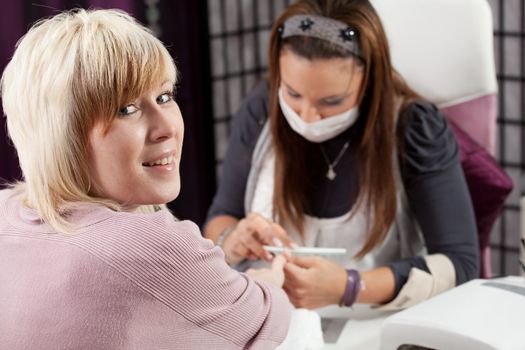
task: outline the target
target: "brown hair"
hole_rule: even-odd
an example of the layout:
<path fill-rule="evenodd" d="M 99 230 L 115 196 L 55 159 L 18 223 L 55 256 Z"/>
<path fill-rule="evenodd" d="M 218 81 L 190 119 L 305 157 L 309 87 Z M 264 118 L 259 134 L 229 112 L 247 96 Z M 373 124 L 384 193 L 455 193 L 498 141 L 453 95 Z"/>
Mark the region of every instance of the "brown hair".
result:
<path fill-rule="evenodd" d="M 369 221 L 373 221 L 369 228 L 365 244 L 355 257 L 360 258 L 382 242 L 394 220 L 396 212 L 396 188 L 393 155 L 394 147 L 401 147 L 395 132 L 398 109 L 397 101 L 401 102 L 403 106 L 417 97 L 392 67 L 387 39 L 379 17 L 368 0 L 298 0 L 284 11 L 273 26 L 270 39 L 269 62 L 270 86 L 270 118 L 274 149 L 276 156 L 273 213 L 274 218 L 292 223 L 302 235 L 304 227 L 303 216 L 305 209 L 305 194 L 310 183 L 307 175 L 310 171 L 307 164 L 312 162 L 310 144 L 290 128 L 279 107 L 277 94 L 280 82 L 280 70 L 279 59 L 283 49 L 290 50 L 295 54 L 311 60 L 347 57 L 352 59 L 353 55 L 330 42 L 306 36 L 293 36 L 282 40 L 279 29 L 288 18 L 295 15 L 318 15 L 341 21 L 357 30 L 361 53 L 358 62 L 363 68 L 363 80 L 359 94 L 360 116 L 356 124 L 359 167 L 358 182 L 360 188 L 357 201 L 353 208 L 353 214 L 359 206 L 364 205 L 370 214 Z"/>

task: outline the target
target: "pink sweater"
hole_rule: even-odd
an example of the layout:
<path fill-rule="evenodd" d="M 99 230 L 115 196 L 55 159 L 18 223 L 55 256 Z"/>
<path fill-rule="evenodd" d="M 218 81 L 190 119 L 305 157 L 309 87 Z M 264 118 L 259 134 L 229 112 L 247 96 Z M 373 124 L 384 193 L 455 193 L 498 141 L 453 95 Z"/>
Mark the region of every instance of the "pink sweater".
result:
<path fill-rule="evenodd" d="M 227 266 L 221 249 L 215 247 L 211 241 L 202 238 L 197 225 L 188 221 L 177 222 L 169 212 L 161 211 L 154 214 L 115 212 L 103 207 L 90 205 L 75 212 L 70 219 L 79 227 L 74 235 L 58 234 L 42 223 L 34 211 L 21 206 L 20 197 L 13 195 L 13 190 L 1 190 L 0 195 L 0 349 L 224 349 L 272 349 L 283 341 L 287 333 L 291 307 L 283 290 L 256 282 L 247 276 L 236 272 Z"/>

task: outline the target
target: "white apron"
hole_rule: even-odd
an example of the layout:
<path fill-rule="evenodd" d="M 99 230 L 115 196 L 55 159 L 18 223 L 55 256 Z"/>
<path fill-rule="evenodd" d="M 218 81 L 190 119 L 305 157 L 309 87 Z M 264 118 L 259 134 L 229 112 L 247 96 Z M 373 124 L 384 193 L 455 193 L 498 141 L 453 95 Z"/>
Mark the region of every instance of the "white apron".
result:
<path fill-rule="evenodd" d="M 308 247 L 329 247 L 346 248 L 347 252 L 344 256 L 330 257 L 330 259 L 347 268 L 355 268 L 359 270 L 367 270 L 405 257 L 422 256 L 426 254 L 423 237 L 415 219 L 408 206 L 407 199 L 400 176 L 397 156 L 394 151 L 397 192 L 397 211 L 395 219 L 384 241 L 359 260 L 353 258 L 364 245 L 368 226 L 366 209 L 361 206 L 353 215 L 349 212 L 341 216 L 333 218 L 321 218 L 305 215 L 303 239 L 292 226 L 286 223 L 282 224 L 289 235 L 297 244 Z M 271 146 L 271 135 L 269 131 L 269 123 L 266 124 L 256 145 L 252 160 L 252 166 L 248 179 L 245 200 L 245 213 L 256 212 L 267 218 L 271 218 L 275 162 L 275 156 Z M 261 261 L 246 261 L 237 268 L 242 270 L 251 267 L 261 267 L 267 265 Z"/>

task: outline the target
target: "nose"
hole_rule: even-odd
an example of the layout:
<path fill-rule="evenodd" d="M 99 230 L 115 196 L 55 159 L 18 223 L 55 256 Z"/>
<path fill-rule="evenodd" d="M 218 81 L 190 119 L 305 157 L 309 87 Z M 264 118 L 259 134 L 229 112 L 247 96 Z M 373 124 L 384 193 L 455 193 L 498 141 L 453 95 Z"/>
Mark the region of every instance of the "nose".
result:
<path fill-rule="evenodd" d="M 315 106 L 309 103 L 305 103 L 300 106 L 299 114 L 302 120 L 308 123 L 320 120 L 321 118 L 319 112 Z"/>
<path fill-rule="evenodd" d="M 182 135 L 183 131 L 183 122 L 181 113 L 177 104 L 175 108 L 167 108 L 161 105 L 152 106 L 150 122 L 150 130 L 149 134 L 151 141 L 156 142 Z"/>

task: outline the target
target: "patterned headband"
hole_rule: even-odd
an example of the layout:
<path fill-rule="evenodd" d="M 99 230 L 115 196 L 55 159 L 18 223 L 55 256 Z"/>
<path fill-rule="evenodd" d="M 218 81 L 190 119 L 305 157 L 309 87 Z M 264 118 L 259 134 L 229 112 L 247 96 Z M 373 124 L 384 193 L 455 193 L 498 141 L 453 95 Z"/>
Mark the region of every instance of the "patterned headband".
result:
<path fill-rule="evenodd" d="M 293 36 L 309 36 L 328 41 L 345 49 L 354 55 L 360 57 L 360 49 L 357 36 L 357 30 L 343 22 L 325 17 L 313 15 L 296 15 L 287 19 L 282 26 L 278 29 L 281 34 L 281 38 L 285 38 Z"/>

